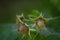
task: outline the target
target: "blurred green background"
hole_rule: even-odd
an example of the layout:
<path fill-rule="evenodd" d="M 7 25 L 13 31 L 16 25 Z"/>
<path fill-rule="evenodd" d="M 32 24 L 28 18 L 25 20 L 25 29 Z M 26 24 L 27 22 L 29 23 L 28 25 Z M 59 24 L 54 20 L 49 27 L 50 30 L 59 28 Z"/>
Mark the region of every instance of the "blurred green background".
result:
<path fill-rule="evenodd" d="M 13 1 L 13 0 L 12 1 L 8 0 L 9 1 L 3 0 L 5 1 L 0 1 L 0 23 L 3 22 L 14 22 L 15 18 L 15 15 L 18 14 L 23 13 L 21 12 L 25 13 L 25 15 L 30 13 L 33 9 L 40 11 L 43 11 L 49 14 L 49 13 L 53 16 L 60 16 L 60 0 L 17 0 Z"/>
<path fill-rule="evenodd" d="M 41 12 L 42 11 L 46 16 L 51 15 L 52 17 L 56 17 L 60 16 L 60 0 L 13 0 L 15 1 L 11 0 L 13 1 L 9 0 L 8 1 L 6 0 L 1 0 L 0 3 L 0 40 L 15 40 L 18 34 L 17 35 L 17 30 L 18 28 L 16 24 L 15 25 L 16 14 L 21 14 L 23 12 L 25 16 L 26 16 L 31 13 L 31 12 L 33 9 L 37 10 Z M 47 26 L 52 29 L 55 30 L 55 31 L 60 33 L 60 17 L 59 19 L 53 20 L 47 23 Z M 54 35 L 51 36 L 51 35 L 48 37 L 43 39 L 43 40 L 47 39 L 45 40 L 60 40 L 60 35 L 59 37 Z M 39 37 L 38 39 L 40 40 Z M 15 30 L 15 31 L 14 32 L 14 30 Z M 37 39 L 36 38 L 36 40 L 37 40 Z"/>

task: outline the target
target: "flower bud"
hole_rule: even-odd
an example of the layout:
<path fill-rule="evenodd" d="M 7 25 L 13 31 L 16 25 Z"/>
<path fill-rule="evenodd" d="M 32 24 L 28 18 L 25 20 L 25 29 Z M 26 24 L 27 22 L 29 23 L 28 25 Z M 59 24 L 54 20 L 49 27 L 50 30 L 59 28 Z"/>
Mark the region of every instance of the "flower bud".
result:
<path fill-rule="evenodd" d="M 44 28 L 45 26 L 45 19 L 41 18 L 38 18 L 37 20 L 36 18 L 35 25 L 40 28 Z"/>
<path fill-rule="evenodd" d="M 22 34 L 28 34 L 29 30 L 29 27 L 27 25 L 23 24 L 21 24 L 20 28 L 17 30 Z"/>

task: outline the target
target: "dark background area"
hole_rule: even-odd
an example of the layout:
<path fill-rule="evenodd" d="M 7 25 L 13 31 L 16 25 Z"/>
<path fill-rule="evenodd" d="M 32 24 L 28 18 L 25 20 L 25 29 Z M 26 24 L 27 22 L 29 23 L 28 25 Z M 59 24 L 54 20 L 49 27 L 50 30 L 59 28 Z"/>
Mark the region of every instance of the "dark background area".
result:
<path fill-rule="evenodd" d="M 53 16 L 60 16 L 60 0 L 3 0 L 1 1 L 0 2 L 0 23 L 4 23 L 15 22 L 15 15 L 18 14 L 23 13 L 21 12 L 25 13 L 25 15 L 29 14 L 33 9 L 40 11 L 43 11 L 48 13 L 49 15 L 49 13 Z"/>

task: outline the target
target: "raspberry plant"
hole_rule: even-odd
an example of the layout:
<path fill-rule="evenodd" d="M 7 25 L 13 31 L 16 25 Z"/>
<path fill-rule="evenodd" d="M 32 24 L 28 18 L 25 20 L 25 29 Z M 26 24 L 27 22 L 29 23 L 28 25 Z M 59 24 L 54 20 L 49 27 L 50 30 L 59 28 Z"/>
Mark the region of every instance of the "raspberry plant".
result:
<path fill-rule="evenodd" d="M 43 14 L 41 13 L 43 12 L 38 12 L 37 10 L 33 10 L 32 13 L 27 16 L 29 19 L 26 19 L 23 14 L 22 12 L 22 15 L 16 15 L 17 19 L 16 17 L 16 24 L 21 24 L 18 30 L 19 34 L 22 35 L 20 40 L 35 40 L 37 36 L 40 36 L 40 39 L 42 39 L 48 36 L 54 34 L 52 33 L 47 29 L 46 24 L 48 21 L 53 20 L 58 18 L 60 17 L 50 18 L 45 18 Z M 27 25 L 29 24 L 28 23 L 32 22 L 30 23 L 32 24 Z M 17 37 L 17 40 L 20 38 L 18 37 Z M 27 22 L 28 22 L 27 24 L 26 22 Z M 34 14 L 36 15 L 33 15 Z M 31 25 L 31 26 L 30 27 L 30 25 Z M 33 32 L 35 33 L 32 33 Z"/>

